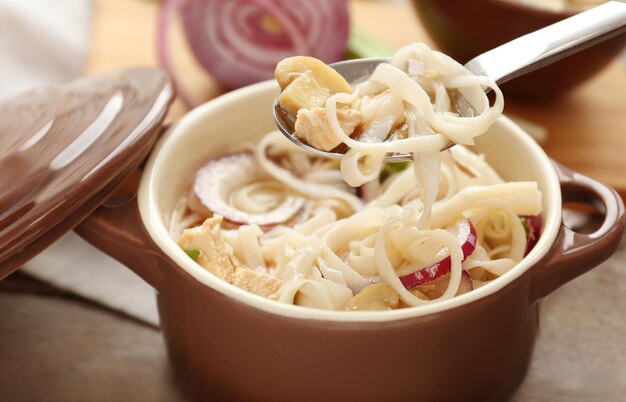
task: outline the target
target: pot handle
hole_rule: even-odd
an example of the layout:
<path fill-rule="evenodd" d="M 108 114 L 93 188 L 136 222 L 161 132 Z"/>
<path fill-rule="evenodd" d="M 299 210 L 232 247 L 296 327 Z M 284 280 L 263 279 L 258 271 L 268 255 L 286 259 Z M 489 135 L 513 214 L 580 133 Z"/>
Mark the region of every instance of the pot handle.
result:
<path fill-rule="evenodd" d="M 597 230 L 589 234 L 580 234 L 568 228 L 562 223 L 552 248 L 534 272 L 533 285 L 533 300 L 537 300 L 546 296 L 564 284 L 588 271 L 607 259 L 615 252 L 620 243 L 624 231 L 625 219 L 623 201 L 617 192 L 611 188 L 599 182 L 581 174 L 573 171 L 553 161 L 556 170 L 559 178 L 563 202 L 576 202 L 591 205 L 604 212 L 604 221 Z"/>
<path fill-rule="evenodd" d="M 165 264 L 163 260 L 163 255 L 158 247 L 152 240 L 146 230 L 141 219 L 136 198 L 120 206 L 112 207 L 102 206 L 97 209 L 74 229 L 80 236 L 99 249 L 128 267 L 140 277 L 158 291 L 162 288 Z"/>

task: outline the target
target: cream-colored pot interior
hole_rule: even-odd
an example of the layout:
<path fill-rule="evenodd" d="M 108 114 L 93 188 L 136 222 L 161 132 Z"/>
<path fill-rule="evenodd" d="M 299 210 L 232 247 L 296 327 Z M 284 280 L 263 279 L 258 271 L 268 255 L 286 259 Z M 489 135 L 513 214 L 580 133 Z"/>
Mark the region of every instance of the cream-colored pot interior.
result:
<path fill-rule="evenodd" d="M 468 303 L 496 292 L 529 269 L 549 251 L 561 223 L 561 193 L 556 173 L 549 159 L 538 145 L 521 129 L 505 117 L 500 118 L 488 133 L 478 138 L 475 150 L 485 154 L 487 160 L 506 180 L 536 180 L 543 195 L 544 219 L 543 233 L 536 247 L 523 261 L 502 277 L 476 290 L 451 299 L 413 308 L 379 312 L 341 312 L 320 310 L 278 303 L 247 292 L 220 280 L 192 261 L 169 235 L 165 224 L 180 195 L 189 188 L 197 168 L 210 159 L 236 149 L 246 142 L 254 141 L 275 128 L 271 108 L 278 89 L 273 81 L 267 81 L 237 90 L 209 102 L 191 111 L 165 134 L 158 143 L 149 160 L 139 188 L 138 199 L 142 219 L 151 237 L 162 250 L 192 276 L 204 284 L 227 296 L 265 311 L 291 317 L 339 321 L 388 321 L 431 314 Z"/>

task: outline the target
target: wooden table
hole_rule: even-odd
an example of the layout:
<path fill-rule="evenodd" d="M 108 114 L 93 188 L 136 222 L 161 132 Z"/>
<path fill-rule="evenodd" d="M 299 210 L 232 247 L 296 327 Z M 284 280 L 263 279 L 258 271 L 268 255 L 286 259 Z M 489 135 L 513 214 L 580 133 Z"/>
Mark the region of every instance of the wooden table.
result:
<path fill-rule="evenodd" d="M 172 377 L 160 333 L 157 329 L 30 279 L 22 274 L 17 274 L 0 283 L 0 401 L 185 401 Z M 598 329 L 606 327 L 614 328 L 615 334 L 624 329 L 609 320 L 619 317 L 621 309 L 611 309 L 610 303 L 600 304 L 590 303 L 597 295 L 585 293 L 585 283 L 603 283 L 605 290 L 601 297 L 619 301 L 626 294 L 616 286 L 625 278 L 616 267 L 605 266 L 557 292 L 545 302 L 542 329 L 529 375 L 515 398 L 515 402 L 613 400 L 626 393 L 626 386 L 620 385 L 619 378 L 626 368 L 626 364 L 603 365 L 606 358 L 594 349 L 606 345 L 611 353 L 626 355 L 626 338 L 608 336 Z M 575 93 L 555 102 L 537 105 L 508 102 L 507 110 L 546 126 L 551 133 L 546 148 L 552 156 L 571 167 L 624 189 L 625 178 L 621 173 L 626 160 L 620 156 L 625 148 L 621 135 L 626 125 L 626 103 L 622 100 L 626 91 L 626 76 L 622 66 L 616 63 Z M 92 73 L 133 65 L 156 65 L 154 39 L 156 2 L 142 0 L 96 0 L 93 49 L 86 71 Z M 363 0 L 352 2 L 352 19 L 395 47 L 412 40 L 430 41 L 417 24 L 412 10 L 402 3 L 385 4 Z M 196 95 L 207 98 L 221 93 L 221 89 L 193 63 L 180 34 L 175 33 L 176 55 L 180 68 L 194 85 Z M 168 118 L 173 121 L 184 113 L 183 106 L 176 102 Z M 552 373 L 551 368 L 570 366 L 562 372 Z M 595 317 L 590 322 L 579 317 Z M 577 364 L 567 364 L 576 359 Z"/>

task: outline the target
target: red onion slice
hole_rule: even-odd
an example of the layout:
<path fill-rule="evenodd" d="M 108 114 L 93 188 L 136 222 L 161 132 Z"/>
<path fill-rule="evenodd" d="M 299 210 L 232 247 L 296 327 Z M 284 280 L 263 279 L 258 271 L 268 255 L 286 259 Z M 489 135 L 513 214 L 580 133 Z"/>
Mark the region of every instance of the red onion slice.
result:
<path fill-rule="evenodd" d="M 195 211 L 206 216 L 211 213 L 222 215 L 229 222 L 240 225 L 245 224 L 255 224 L 267 228 L 288 221 L 304 207 L 306 200 L 302 197 L 287 195 L 281 203 L 271 210 L 261 213 L 251 213 L 235 208 L 229 201 L 233 192 L 255 182 L 263 180 L 269 180 L 259 168 L 252 153 L 236 153 L 212 160 L 198 170 L 193 187 L 193 196 L 190 202 L 190 207 Z"/>
<path fill-rule="evenodd" d="M 451 272 L 451 260 L 449 256 L 430 266 L 418 270 L 409 274 L 403 275 L 399 277 L 400 280 L 405 287 L 410 290 L 422 285 L 433 281 Z M 463 260 L 473 253 L 476 246 L 477 237 L 476 230 L 469 220 L 460 220 L 455 226 L 454 231 L 463 252 Z"/>
<path fill-rule="evenodd" d="M 524 256 L 528 255 L 536 245 L 539 239 L 541 234 L 541 230 L 543 223 L 543 218 L 542 214 L 532 216 L 522 216 L 523 221 L 527 236 L 527 243 Z"/>
<path fill-rule="evenodd" d="M 330 63 L 340 60 L 345 55 L 349 29 L 348 0 L 166 0 L 161 10 L 157 35 L 158 56 L 160 61 L 172 77 L 182 100 L 190 107 L 198 103 L 182 84 L 171 60 L 167 38 L 172 18 L 176 13 L 180 14 L 190 47 L 201 66 L 215 77 L 219 83 L 228 88 L 236 88 L 273 77 L 276 64 L 284 58 L 295 55 L 309 55 Z"/>

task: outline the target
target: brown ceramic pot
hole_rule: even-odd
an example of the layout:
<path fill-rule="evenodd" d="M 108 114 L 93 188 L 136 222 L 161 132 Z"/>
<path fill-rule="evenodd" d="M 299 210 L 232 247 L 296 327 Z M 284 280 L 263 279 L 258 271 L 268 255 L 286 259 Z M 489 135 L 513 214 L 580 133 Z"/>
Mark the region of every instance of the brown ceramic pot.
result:
<path fill-rule="evenodd" d="M 277 89 L 274 83 L 265 82 L 229 93 L 190 112 L 159 141 L 145 168 L 136 201 L 119 208 L 100 208 L 76 229 L 81 236 L 128 266 L 156 289 L 161 322 L 170 357 L 188 392 L 196 400 L 271 401 L 503 401 L 512 395 L 525 376 L 539 324 L 538 301 L 560 286 L 599 264 L 615 251 L 624 230 L 624 206 L 614 190 L 552 162 L 523 131 L 503 116 L 475 146 L 507 180 L 536 180 L 543 194 L 544 228 L 538 244 L 524 260 L 501 278 L 464 295 L 422 307 L 383 312 L 347 312 L 325 311 L 278 303 L 248 293 L 218 279 L 188 258 L 168 234 L 167 222 L 179 195 L 189 187 L 195 170 L 206 160 L 257 138 L 274 128 L 270 110 Z M 596 206 L 604 211 L 604 222 L 596 232 L 586 235 L 573 232 L 562 224 L 562 202 L 574 201 Z"/>
<path fill-rule="evenodd" d="M 572 11 L 558 11 L 531 6 L 515 0 L 483 0 L 461 1 L 439 0 L 413 0 L 416 11 L 424 27 L 439 48 L 459 62 L 465 63 L 480 54 L 521 36 L 557 22 L 574 14 Z M 626 34 L 622 34 L 541 69 L 502 85 L 505 95 L 517 95 L 525 97 L 552 97 L 561 95 L 591 77 L 603 68 L 620 53 L 626 44 Z"/>

